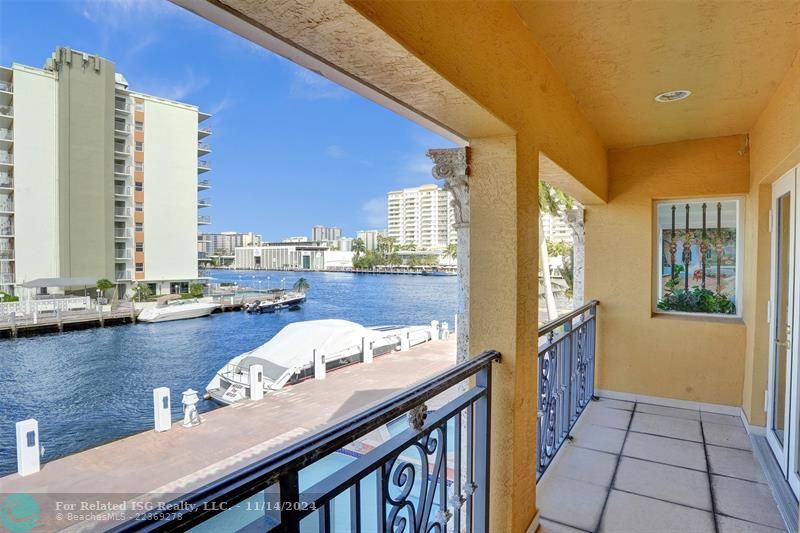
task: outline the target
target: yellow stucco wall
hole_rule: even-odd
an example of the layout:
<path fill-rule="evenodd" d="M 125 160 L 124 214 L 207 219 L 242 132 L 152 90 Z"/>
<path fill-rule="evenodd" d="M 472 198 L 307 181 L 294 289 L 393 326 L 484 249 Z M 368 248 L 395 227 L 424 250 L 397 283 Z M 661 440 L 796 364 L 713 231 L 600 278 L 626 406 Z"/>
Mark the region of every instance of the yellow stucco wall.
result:
<path fill-rule="evenodd" d="M 751 184 L 771 183 L 800 162 L 800 52 L 798 52 L 788 73 L 777 89 L 769 103 L 750 132 Z"/>
<path fill-rule="evenodd" d="M 586 296 L 600 300 L 597 378 L 597 388 L 648 395 L 737 406 L 741 403 L 745 344 L 745 326 L 741 320 L 717 320 L 657 315 L 652 314 L 653 252 L 653 200 L 705 196 L 747 194 L 749 179 L 748 157 L 737 153 L 743 147 L 743 135 L 609 151 L 609 204 L 588 206 L 586 216 Z"/>

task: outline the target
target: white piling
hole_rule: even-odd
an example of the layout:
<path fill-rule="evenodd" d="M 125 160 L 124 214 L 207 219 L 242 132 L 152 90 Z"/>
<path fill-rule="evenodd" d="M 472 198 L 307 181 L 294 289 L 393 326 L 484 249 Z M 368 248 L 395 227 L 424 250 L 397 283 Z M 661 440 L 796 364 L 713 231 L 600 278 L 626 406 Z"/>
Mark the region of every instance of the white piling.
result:
<path fill-rule="evenodd" d="M 263 378 L 263 365 L 254 364 L 249 367 L 250 400 L 262 400 L 264 395 Z"/>
<path fill-rule="evenodd" d="M 154 431 L 159 432 L 168 431 L 171 427 L 171 412 L 170 389 L 166 387 L 153 388 L 154 422 Z"/>
<path fill-rule="evenodd" d="M 446 341 L 449 337 L 449 326 L 447 322 L 442 322 L 441 327 L 441 339 Z"/>
<path fill-rule="evenodd" d="M 409 339 L 410 332 L 408 328 L 404 328 L 400 333 L 400 345 L 401 351 L 410 351 L 410 337 Z"/>
<path fill-rule="evenodd" d="M 38 425 L 37 419 L 28 419 L 16 423 L 17 466 L 19 475 L 23 477 L 40 471 L 40 447 Z"/>
<path fill-rule="evenodd" d="M 321 353 L 314 349 L 314 379 L 321 380 L 325 379 L 326 375 L 325 355 Z"/>
<path fill-rule="evenodd" d="M 364 337 L 362 340 L 362 345 L 363 363 L 372 363 L 374 358 L 373 345 L 371 341 Z"/>
<path fill-rule="evenodd" d="M 436 320 L 432 320 L 430 329 L 429 333 L 430 339 L 431 341 L 438 340 L 439 336 L 439 322 Z"/>

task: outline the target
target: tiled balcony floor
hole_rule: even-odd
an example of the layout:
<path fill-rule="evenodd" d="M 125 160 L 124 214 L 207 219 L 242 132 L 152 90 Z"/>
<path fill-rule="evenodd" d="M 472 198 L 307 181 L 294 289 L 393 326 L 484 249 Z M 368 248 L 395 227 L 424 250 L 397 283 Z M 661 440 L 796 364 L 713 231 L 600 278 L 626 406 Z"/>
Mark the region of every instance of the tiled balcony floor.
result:
<path fill-rule="evenodd" d="M 739 417 L 606 399 L 601 399 L 588 405 L 572 433 L 574 439 L 565 443 L 537 486 L 537 501 L 541 514 L 541 533 L 572 533 L 582 531 L 612 533 L 656 533 L 669 532 L 694 533 L 785 533 L 785 527 L 761 468 L 751 450 L 750 440 Z"/>

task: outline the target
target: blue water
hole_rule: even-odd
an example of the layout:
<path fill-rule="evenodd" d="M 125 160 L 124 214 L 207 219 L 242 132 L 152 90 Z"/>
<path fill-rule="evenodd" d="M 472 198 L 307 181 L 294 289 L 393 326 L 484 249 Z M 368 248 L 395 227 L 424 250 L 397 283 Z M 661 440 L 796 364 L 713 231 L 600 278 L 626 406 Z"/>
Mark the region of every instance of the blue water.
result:
<path fill-rule="evenodd" d="M 69 454 L 152 428 L 152 388 L 163 386 L 171 388 L 174 420 L 180 417 L 180 393 L 190 387 L 202 392 L 215 372 L 234 356 L 263 344 L 288 323 L 304 320 L 335 318 L 346 319 L 366 325 L 399 324 L 425 324 L 435 319 L 452 323 L 456 308 L 456 277 L 328 273 L 209 271 L 218 281 L 235 281 L 252 286 L 279 286 L 283 277 L 287 288 L 302 275 L 311 286 L 306 303 L 301 311 L 259 315 L 232 312 L 213 315 L 207 318 L 156 324 L 136 324 L 0 341 L 0 476 L 16 471 L 14 422 L 29 418 L 38 419 L 45 462 Z M 216 408 L 209 402 L 202 402 L 201 410 Z"/>

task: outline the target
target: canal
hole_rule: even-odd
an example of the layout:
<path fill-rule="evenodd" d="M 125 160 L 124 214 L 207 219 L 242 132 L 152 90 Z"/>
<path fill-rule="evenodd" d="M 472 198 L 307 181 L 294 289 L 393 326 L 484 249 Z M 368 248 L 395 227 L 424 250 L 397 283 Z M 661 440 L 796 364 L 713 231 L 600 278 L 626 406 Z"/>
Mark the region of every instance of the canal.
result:
<path fill-rule="evenodd" d="M 345 273 L 206 271 L 217 281 L 228 281 L 261 288 L 290 286 L 302 275 L 311 285 L 306 303 L 300 311 L 258 315 L 236 312 L 217 314 L 207 318 L 156 324 L 138 324 L 0 341 L 0 476 L 16 471 L 14 422 L 35 417 L 39 422 L 41 442 L 45 449 L 44 462 L 152 428 L 153 419 L 152 388 L 163 386 L 171 388 L 174 420 L 180 418 L 180 393 L 190 387 L 202 393 L 214 373 L 234 356 L 263 344 L 288 323 L 305 320 L 336 318 L 354 321 L 367 326 L 392 324 L 415 325 L 437 320 L 453 323 L 456 306 L 457 282 L 456 277 L 404 275 L 370 275 Z M 203 401 L 201 410 L 206 411 L 217 406 Z"/>

